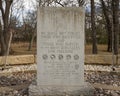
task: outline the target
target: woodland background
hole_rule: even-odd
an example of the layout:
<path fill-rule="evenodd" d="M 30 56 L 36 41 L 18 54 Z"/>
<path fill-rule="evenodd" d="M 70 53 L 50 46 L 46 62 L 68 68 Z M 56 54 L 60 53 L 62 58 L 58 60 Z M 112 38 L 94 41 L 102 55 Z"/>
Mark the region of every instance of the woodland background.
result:
<path fill-rule="evenodd" d="M 112 53 L 116 55 L 119 54 L 120 34 L 120 0 L 0 0 L 0 55 L 2 56 L 10 54 L 10 55 L 23 54 L 36 54 L 36 41 L 37 31 L 36 27 L 37 23 L 36 17 L 37 19 L 37 10 L 38 6 L 46 7 L 47 6 L 71 7 L 79 7 L 84 6 L 86 11 L 85 16 L 86 14 L 85 23 L 85 34 L 86 40 L 85 38 L 86 53 L 97 54 L 102 53 L 108 53 L 106 54 Z M 12 40 L 10 43 L 10 36 Z"/>

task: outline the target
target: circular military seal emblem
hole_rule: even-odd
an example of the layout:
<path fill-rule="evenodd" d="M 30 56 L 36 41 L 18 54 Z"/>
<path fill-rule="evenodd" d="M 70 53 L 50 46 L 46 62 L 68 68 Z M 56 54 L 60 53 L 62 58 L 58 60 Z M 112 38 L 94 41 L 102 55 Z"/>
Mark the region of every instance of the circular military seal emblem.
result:
<path fill-rule="evenodd" d="M 63 55 L 60 54 L 58 57 L 60 61 L 61 60 L 63 59 Z"/>
<path fill-rule="evenodd" d="M 66 58 L 68 60 L 72 59 L 71 58 L 71 55 L 67 55 Z"/>
<path fill-rule="evenodd" d="M 49 57 L 53 60 L 56 58 L 54 54 L 53 54 Z"/>
<path fill-rule="evenodd" d="M 47 58 L 49 57 L 45 54 L 41 57 L 45 60 L 49 59 Z"/>
<path fill-rule="evenodd" d="M 78 60 L 79 59 L 79 55 L 74 55 L 74 60 Z"/>

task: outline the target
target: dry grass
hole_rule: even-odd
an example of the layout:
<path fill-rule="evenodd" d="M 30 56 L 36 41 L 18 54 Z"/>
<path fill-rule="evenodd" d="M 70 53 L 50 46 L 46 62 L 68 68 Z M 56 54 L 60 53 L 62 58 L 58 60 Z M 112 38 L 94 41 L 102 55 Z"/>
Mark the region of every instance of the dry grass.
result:
<path fill-rule="evenodd" d="M 24 42 L 20 42 L 16 43 L 13 43 L 11 46 L 12 52 L 9 53 L 15 55 L 19 55 L 32 54 L 36 54 L 36 44 L 34 43 L 32 47 L 32 49 L 33 50 L 29 51 L 28 50 L 29 43 L 26 42 L 22 43 Z"/>
<path fill-rule="evenodd" d="M 97 45 L 98 49 L 98 54 L 113 54 L 111 52 L 107 52 L 107 45 L 99 44 L 101 45 Z M 89 45 L 85 45 L 85 54 L 92 54 L 92 45 L 90 43 Z"/>
<path fill-rule="evenodd" d="M 10 51 L 10 54 L 15 55 L 19 55 L 32 54 L 36 54 L 36 43 L 33 44 L 32 49 L 33 50 L 29 51 L 28 50 L 29 43 L 27 42 L 18 42 L 16 43 L 12 43 L 11 47 L 12 51 L 11 53 Z M 97 46 L 98 48 L 98 54 L 111 54 L 113 53 L 107 52 L 107 45 L 101 45 L 103 44 Z M 87 44 L 86 46 L 85 44 L 85 54 L 92 54 L 92 45 L 91 44 Z"/>

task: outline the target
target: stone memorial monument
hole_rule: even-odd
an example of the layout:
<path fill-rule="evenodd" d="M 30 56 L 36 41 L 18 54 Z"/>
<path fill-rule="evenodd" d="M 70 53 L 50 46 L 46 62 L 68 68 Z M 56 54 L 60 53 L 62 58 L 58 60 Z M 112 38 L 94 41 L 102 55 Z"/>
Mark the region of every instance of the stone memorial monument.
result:
<path fill-rule="evenodd" d="M 37 84 L 31 84 L 29 88 L 29 95 L 32 96 L 72 96 L 78 96 L 80 95 L 85 96 L 83 95 L 92 96 L 93 91 L 89 84 L 87 84 L 84 80 L 84 29 L 85 13 L 84 8 L 72 7 L 63 7 L 65 8 L 57 7 L 42 7 L 38 9 L 37 30 Z"/>

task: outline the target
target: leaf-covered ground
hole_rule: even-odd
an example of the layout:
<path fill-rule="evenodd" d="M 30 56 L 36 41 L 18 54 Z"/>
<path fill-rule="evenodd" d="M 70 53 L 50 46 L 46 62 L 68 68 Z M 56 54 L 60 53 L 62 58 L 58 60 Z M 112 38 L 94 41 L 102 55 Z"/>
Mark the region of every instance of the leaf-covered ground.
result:
<path fill-rule="evenodd" d="M 120 73 L 116 73 L 102 72 L 85 72 L 85 77 L 87 82 L 92 83 L 90 84 L 97 83 L 111 85 L 116 86 L 120 86 Z M 30 84 L 35 77 L 36 77 L 36 73 L 18 73 L 14 74 L 5 76 L 0 76 L 0 87 L 6 87 L 20 85 Z M 22 89 L 17 90 L 15 89 L 11 91 L 4 91 L 0 92 L 0 96 L 28 96 L 28 86 L 27 86 Z M 95 89 L 96 91 L 94 96 L 120 96 L 120 91 L 109 90 L 105 90 L 101 88 L 99 89 Z"/>

